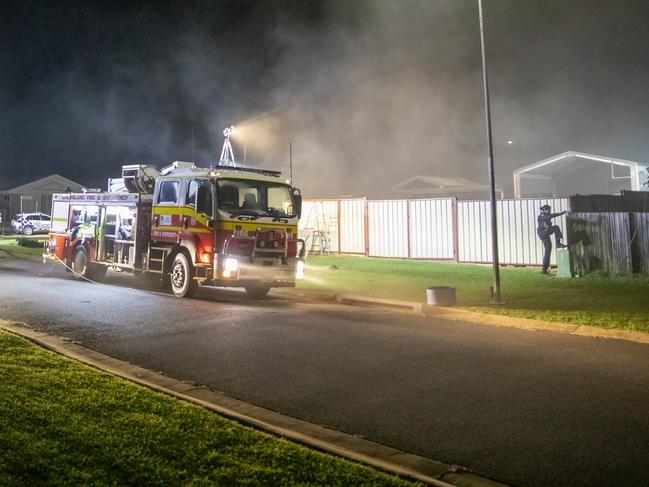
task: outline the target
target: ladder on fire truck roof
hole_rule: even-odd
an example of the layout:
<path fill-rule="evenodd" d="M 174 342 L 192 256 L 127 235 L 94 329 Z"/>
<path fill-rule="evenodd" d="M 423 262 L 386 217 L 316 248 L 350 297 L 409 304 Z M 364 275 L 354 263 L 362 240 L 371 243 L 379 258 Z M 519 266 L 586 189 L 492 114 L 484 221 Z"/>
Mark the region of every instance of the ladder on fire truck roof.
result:
<path fill-rule="evenodd" d="M 229 126 L 224 129 L 223 134 L 225 138 L 219 162 L 219 166 L 224 166 L 237 167 L 235 160 L 233 151 L 232 146 L 230 142 L 230 136 L 234 131 L 234 126 Z"/>

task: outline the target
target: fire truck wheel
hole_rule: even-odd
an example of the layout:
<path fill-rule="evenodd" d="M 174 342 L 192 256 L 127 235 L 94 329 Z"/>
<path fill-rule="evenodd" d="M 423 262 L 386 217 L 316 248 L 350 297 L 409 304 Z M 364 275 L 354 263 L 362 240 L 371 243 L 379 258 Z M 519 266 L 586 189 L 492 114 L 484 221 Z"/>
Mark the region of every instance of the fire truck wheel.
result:
<path fill-rule="evenodd" d="M 175 296 L 180 297 L 191 297 L 197 286 L 197 281 L 193 279 L 194 273 L 193 267 L 186 255 L 182 252 L 176 253 L 171 270 L 171 287 Z"/>
<path fill-rule="evenodd" d="M 90 269 L 87 252 L 84 246 L 79 246 L 75 251 L 72 259 L 72 263 L 73 277 L 77 279 L 81 279 L 85 278 L 90 279 Z"/>
<path fill-rule="evenodd" d="M 246 292 L 249 297 L 258 299 L 262 298 L 268 294 L 270 287 L 266 286 L 258 285 L 251 285 L 245 287 Z"/>
<path fill-rule="evenodd" d="M 22 231 L 23 235 L 30 236 L 33 234 L 33 227 L 30 225 L 26 225 L 23 229 Z"/>

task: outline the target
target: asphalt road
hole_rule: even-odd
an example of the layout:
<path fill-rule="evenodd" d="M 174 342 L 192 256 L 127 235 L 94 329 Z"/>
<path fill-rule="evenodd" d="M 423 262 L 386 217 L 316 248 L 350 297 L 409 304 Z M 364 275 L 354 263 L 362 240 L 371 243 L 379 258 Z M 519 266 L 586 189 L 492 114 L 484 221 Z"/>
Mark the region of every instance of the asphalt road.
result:
<path fill-rule="evenodd" d="M 74 339 L 91 348 L 182 380 L 191 380 L 246 401 L 443 462 L 463 465 L 481 474 L 517 485 L 546 486 L 649 485 L 649 346 L 626 342 L 467 324 L 370 309 L 273 299 L 248 301 L 238 292 L 201 289 L 197 299 L 183 300 L 130 287 L 138 282 L 131 276 L 109 273 L 106 286 L 75 281 L 58 266 L 9 259 L 0 255 L 0 318 L 26 322 L 39 329 Z"/>

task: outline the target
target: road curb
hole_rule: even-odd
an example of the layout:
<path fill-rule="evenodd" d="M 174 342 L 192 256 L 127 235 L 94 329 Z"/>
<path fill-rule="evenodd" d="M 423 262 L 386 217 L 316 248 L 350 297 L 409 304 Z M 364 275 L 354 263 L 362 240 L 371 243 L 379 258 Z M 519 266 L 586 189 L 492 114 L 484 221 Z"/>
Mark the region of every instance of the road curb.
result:
<path fill-rule="evenodd" d="M 357 306 L 379 308 L 455 321 L 468 322 L 474 324 L 522 329 L 532 331 L 549 331 L 579 336 L 623 340 L 645 344 L 649 344 L 649 333 L 625 330 L 607 329 L 586 325 L 553 322 L 542 320 L 523 318 L 497 314 L 482 313 L 464 309 L 437 306 L 414 302 L 367 297 L 358 295 L 340 294 L 299 290 L 297 291 L 284 291 L 274 292 L 273 295 L 281 297 L 297 297 L 322 302 L 336 303 Z"/>
<path fill-rule="evenodd" d="M 154 390 L 204 407 L 236 421 L 266 431 L 319 450 L 414 480 L 441 487 L 500 487 L 508 485 L 481 476 L 458 466 L 446 464 L 389 447 L 352 435 L 301 420 L 239 400 L 196 384 L 180 381 L 92 350 L 70 340 L 33 329 L 25 324 L 0 319 L 0 329 L 27 339 L 50 350 L 95 368 Z"/>

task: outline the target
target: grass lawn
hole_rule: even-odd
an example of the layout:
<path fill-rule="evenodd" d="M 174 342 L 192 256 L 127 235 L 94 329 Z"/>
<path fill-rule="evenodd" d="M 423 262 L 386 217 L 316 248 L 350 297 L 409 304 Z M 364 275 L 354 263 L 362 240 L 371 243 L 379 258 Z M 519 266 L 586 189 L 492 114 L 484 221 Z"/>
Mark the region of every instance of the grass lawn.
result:
<path fill-rule="evenodd" d="M 521 268 L 501 268 L 501 287 L 504 304 L 497 307 L 489 307 L 489 290 L 491 283 L 491 266 L 424 261 L 367 258 L 354 256 L 318 256 L 308 259 L 304 281 L 298 285 L 303 289 L 314 289 L 409 301 L 426 302 L 425 292 L 427 287 L 438 285 L 456 287 L 458 306 L 484 312 L 561 322 L 649 332 L 649 277 L 634 275 L 615 276 L 591 275 L 581 278 L 561 279 L 541 275 L 538 270 Z"/>
<path fill-rule="evenodd" d="M 42 243 L 47 239 L 47 235 L 40 235 L 29 237 L 13 236 L 9 237 L 5 236 L 0 238 L 0 250 L 5 250 L 12 253 L 42 256 L 43 248 Z M 23 238 L 28 239 L 31 241 L 37 241 L 42 244 L 36 247 L 31 247 L 18 245 L 18 238 Z"/>
<path fill-rule="evenodd" d="M 314 451 L 223 418 L 200 407 L 177 400 L 95 370 L 41 348 L 24 339 L 0 331 L 0 485 L 296 485 L 411 485 L 402 480 L 360 465 Z"/>

